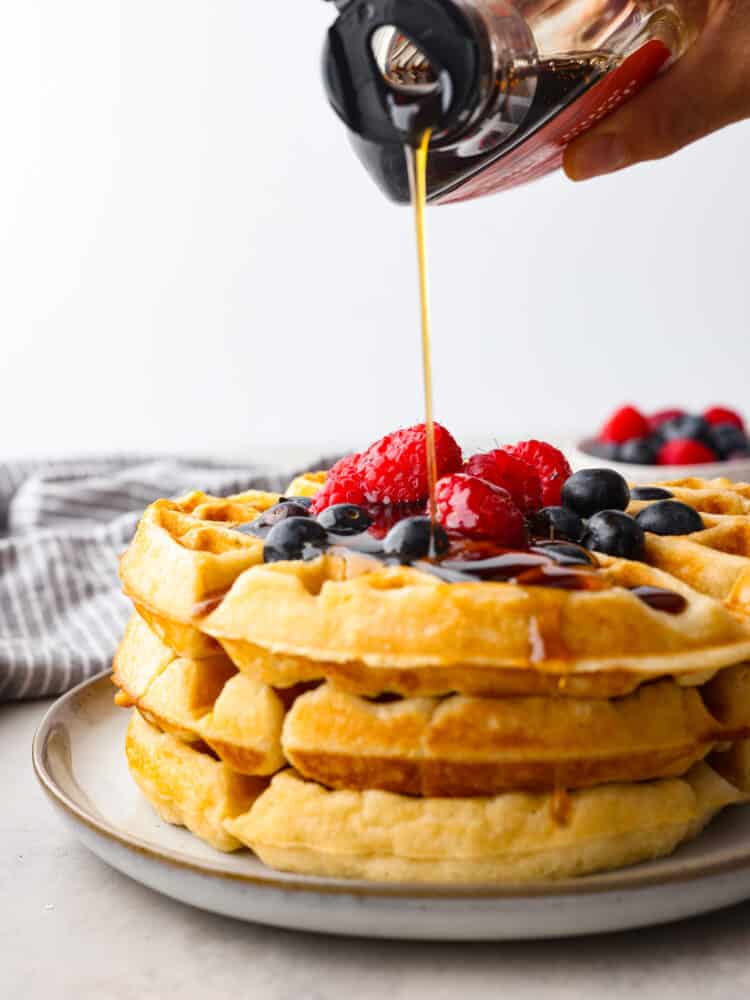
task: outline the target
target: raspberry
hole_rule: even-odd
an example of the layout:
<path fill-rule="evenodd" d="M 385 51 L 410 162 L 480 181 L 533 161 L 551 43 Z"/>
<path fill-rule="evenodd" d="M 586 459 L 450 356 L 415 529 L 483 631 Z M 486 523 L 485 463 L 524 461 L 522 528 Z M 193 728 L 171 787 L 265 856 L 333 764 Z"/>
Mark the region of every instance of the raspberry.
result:
<path fill-rule="evenodd" d="M 560 504 L 562 486 L 572 473 L 571 467 L 562 452 L 549 443 L 534 440 L 530 440 L 511 446 L 504 446 L 502 450 L 532 466 L 536 470 L 539 477 L 542 492 L 541 497 L 543 506 L 556 506 Z"/>
<path fill-rule="evenodd" d="M 330 506 L 341 503 L 353 503 L 359 505 L 365 504 L 365 498 L 361 486 L 360 477 L 358 471 L 359 454 L 353 454 L 343 458 L 332 467 L 325 483 L 319 492 L 315 495 L 310 509 L 312 514 L 316 515 Z"/>
<path fill-rule="evenodd" d="M 449 531 L 459 532 L 472 538 L 490 538 L 500 546 L 521 547 L 525 544 L 525 528 L 523 516 L 516 506 L 507 490 L 492 484 L 483 479 L 462 473 L 442 477 L 436 485 L 436 504 L 438 520 Z"/>
<path fill-rule="evenodd" d="M 658 465 L 683 465 L 700 464 L 718 461 L 718 457 L 713 450 L 701 442 L 689 439 L 675 439 L 663 445 L 658 454 Z"/>
<path fill-rule="evenodd" d="M 676 408 L 672 408 L 659 411 L 651 415 L 648 419 L 648 423 L 651 431 L 655 431 L 663 424 L 669 421 L 675 420 L 687 415 L 684 410 Z"/>
<path fill-rule="evenodd" d="M 421 424 L 389 434 L 372 445 L 365 452 L 347 456 L 334 465 L 324 486 L 314 498 L 311 510 L 314 515 L 333 504 L 350 503 L 359 505 L 415 503 L 427 499 L 428 486 L 425 425 Z M 462 464 L 461 449 L 448 431 L 439 424 L 435 424 L 435 447 L 438 478 L 459 470 Z"/>
<path fill-rule="evenodd" d="M 734 411 L 723 407 L 716 406 L 706 410 L 703 415 L 704 419 L 711 425 L 722 424 L 731 424 L 744 431 L 745 427 L 742 417 Z"/>
<path fill-rule="evenodd" d="M 631 405 L 620 407 L 605 424 L 598 435 L 600 440 L 608 443 L 621 444 L 629 440 L 648 436 L 650 428 L 648 422 L 641 412 Z"/>
<path fill-rule="evenodd" d="M 369 448 L 359 458 L 357 470 L 366 501 L 372 503 L 410 503 L 426 498 L 428 494 L 428 481 L 425 424 L 420 424 L 413 427 L 397 431 L 384 437 Z M 439 424 L 435 424 L 435 447 L 438 479 L 459 470 L 462 465 L 461 449 L 448 431 Z"/>
<path fill-rule="evenodd" d="M 466 474 L 478 477 L 507 490 L 517 507 L 526 515 L 540 510 L 542 506 L 542 488 L 538 472 L 526 462 L 500 449 L 475 455 L 466 462 L 463 470 Z"/>

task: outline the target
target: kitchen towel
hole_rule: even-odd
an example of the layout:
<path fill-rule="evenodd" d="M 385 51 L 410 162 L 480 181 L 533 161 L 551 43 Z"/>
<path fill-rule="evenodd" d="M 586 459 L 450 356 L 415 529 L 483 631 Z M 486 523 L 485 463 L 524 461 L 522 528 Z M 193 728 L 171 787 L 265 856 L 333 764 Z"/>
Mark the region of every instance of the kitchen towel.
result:
<path fill-rule="evenodd" d="M 296 471 L 266 466 L 169 457 L 132 456 L 68 461 L 0 463 L 0 701 L 48 696 L 62 692 L 108 668 L 133 608 L 120 590 L 116 561 L 131 539 L 143 508 L 161 496 L 175 496 L 197 489 L 223 496 L 254 488 L 282 491 Z M 327 459 L 308 467 L 327 468 Z"/>

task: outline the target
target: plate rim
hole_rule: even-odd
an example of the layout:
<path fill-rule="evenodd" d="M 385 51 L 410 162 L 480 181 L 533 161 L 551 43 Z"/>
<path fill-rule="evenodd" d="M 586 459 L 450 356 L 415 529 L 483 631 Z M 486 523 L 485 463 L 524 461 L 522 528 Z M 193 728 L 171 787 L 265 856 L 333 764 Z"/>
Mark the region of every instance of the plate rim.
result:
<path fill-rule="evenodd" d="M 468 884 L 449 886 L 427 883 L 389 883 L 323 878 L 289 874 L 283 879 L 272 869 L 262 875 L 214 869 L 173 850 L 124 833 L 106 820 L 88 813 L 63 790 L 49 771 L 45 760 L 48 741 L 59 714 L 85 691 L 112 677 L 111 670 L 105 670 L 85 680 L 61 695 L 47 708 L 36 728 L 32 743 L 32 767 L 40 786 L 54 805 L 61 808 L 74 820 L 95 833 L 150 860 L 206 877 L 245 883 L 261 889 L 324 895 L 454 901 L 473 899 L 527 900 L 643 890 L 693 882 L 743 871 L 750 869 L 750 842 L 731 857 L 721 860 L 686 863 L 682 870 L 665 874 L 649 873 L 637 874 L 638 865 L 590 876 L 547 882 L 539 881 L 514 885 L 494 885 Z M 113 702 L 111 711 L 119 711 Z"/>

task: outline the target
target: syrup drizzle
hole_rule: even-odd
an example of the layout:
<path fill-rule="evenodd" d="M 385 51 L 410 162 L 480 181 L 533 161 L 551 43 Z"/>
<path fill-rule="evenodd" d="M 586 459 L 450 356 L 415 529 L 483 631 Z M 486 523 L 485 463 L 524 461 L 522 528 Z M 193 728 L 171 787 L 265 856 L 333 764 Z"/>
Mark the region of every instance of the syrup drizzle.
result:
<path fill-rule="evenodd" d="M 431 330 L 426 242 L 425 212 L 427 197 L 427 166 L 431 128 L 422 133 L 416 149 L 407 144 L 404 148 L 407 163 L 412 202 L 414 208 L 420 303 L 420 313 L 426 436 L 426 459 L 428 482 L 428 510 L 434 528 L 436 522 L 435 487 L 437 480 L 437 468 L 435 440 L 431 356 Z"/>

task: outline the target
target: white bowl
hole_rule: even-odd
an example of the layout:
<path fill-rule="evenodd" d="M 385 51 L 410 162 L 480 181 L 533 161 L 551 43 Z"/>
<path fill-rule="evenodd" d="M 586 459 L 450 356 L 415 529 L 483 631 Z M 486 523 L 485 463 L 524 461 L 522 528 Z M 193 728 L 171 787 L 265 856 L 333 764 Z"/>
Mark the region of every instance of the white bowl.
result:
<path fill-rule="evenodd" d="M 628 481 L 636 483 L 653 483 L 695 477 L 706 479 L 725 477 L 734 482 L 750 482 L 750 458 L 693 465 L 641 465 L 607 460 L 596 456 L 587 451 L 587 447 L 594 443 L 594 439 L 590 437 L 578 440 L 564 449 L 574 471 L 589 468 L 612 468 L 621 473 Z"/>

